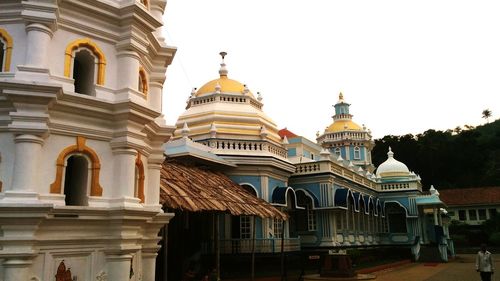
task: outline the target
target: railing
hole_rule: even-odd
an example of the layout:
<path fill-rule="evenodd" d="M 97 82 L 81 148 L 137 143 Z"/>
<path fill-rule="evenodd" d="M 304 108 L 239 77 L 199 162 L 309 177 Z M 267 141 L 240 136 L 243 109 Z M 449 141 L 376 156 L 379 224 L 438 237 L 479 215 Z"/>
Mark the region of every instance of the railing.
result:
<path fill-rule="evenodd" d="M 278 156 L 282 158 L 287 158 L 287 151 L 285 148 L 263 141 L 255 141 L 233 140 L 208 140 L 201 142 L 205 145 L 220 151 L 225 152 L 235 152 L 239 151 L 252 152 L 262 152 L 266 151 Z"/>
<path fill-rule="evenodd" d="M 347 179 L 351 180 L 359 184 L 372 189 L 377 189 L 377 183 L 374 182 L 352 171 L 345 167 L 336 164 L 329 161 L 320 161 L 316 162 L 302 163 L 295 164 L 296 169 L 295 174 L 296 175 L 314 174 L 330 172 L 343 177 Z"/>
<path fill-rule="evenodd" d="M 226 240 L 220 240 L 220 254 L 229 254 L 252 253 L 252 239 L 228 239 Z M 282 242 L 280 238 L 270 238 L 268 239 L 255 239 L 255 245 L 254 249 L 255 253 L 281 253 L 281 244 Z M 300 251 L 300 238 L 285 238 L 283 241 L 283 251 L 286 252 Z M 213 241 L 209 241 L 204 243 L 203 251 L 205 255 L 206 254 L 214 253 L 215 251 Z"/>

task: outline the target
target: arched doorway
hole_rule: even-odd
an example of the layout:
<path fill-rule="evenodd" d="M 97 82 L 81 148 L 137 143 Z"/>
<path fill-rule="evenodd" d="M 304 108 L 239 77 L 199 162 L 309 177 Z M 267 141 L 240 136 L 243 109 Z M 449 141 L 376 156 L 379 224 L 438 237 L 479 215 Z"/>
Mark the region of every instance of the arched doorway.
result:
<path fill-rule="evenodd" d="M 84 206 L 88 205 L 88 189 L 89 167 L 89 163 L 85 156 L 76 154 L 70 156 L 67 160 L 66 165 L 64 183 L 64 188 L 65 202 L 67 206 Z"/>
<path fill-rule="evenodd" d="M 399 204 L 395 202 L 386 202 L 385 206 L 385 210 L 386 216 L 388 220 L 388 227 L 390 233 L 408 233 L 407 229 L 406 212 L 405 208 Z"/>

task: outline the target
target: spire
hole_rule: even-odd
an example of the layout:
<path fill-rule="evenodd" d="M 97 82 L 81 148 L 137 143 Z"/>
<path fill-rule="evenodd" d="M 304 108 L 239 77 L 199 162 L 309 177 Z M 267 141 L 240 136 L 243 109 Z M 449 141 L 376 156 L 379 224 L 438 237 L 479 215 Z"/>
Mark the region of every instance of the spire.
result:
<path fill-rule="evenodd" d="M 228 71 L 225 64 L 224 59 L 227 54 L 226 52 L 220 52 L 219 54 L 221 55 L 222 59 L 222 61 L 220 65 L 221 67 L 219 71 L 220 77 L 225 77 L 227 78 Z"/>
<path fill-rule="evenodd" d="M 394 154 L 392 151 L 391 147 L 389 145 L 389 150 L 387 154 L 388 156 L 388 158 L 393 158 Z"/>
<path fill-rule="evenodd" d="M 210 130 L 210 134 L 212 138 L 215 138 L 217 133 L 217 129 L 215 123 L 212 123 L 211 126 Z"/>
<path fill-rule="evenodd" d="M 265 126 L 262 126 L 260 131 L 260 135 L 262 139 L 264 139 L 268 136 L 268 132 Z"/>
<path fill-rule="evenodd" d="M 321 160 L 329 160 L 330 158 L 331 153 L 330 152 L 328 149 L 323 148 L 320 153 Z"/>
<path fill-rule="evenodd" d="M 222 93 L 221 92 L 221 85 L 217 82 L 216 86 L 215 87 L 215 92 L 218 94 Z"/>
<path fill-rule="evenodd" d="M 338 103 L 343 103 L 344 101 L 343 93 L 341 92 L 339 92 L 339 98 Z"/>
<path fill-rule="evenodd" d="M 181 131 L 181 135 L 185 138 L 187 138 L 190 132 L 190 130 L 186 122 L 185 122 Z"/>

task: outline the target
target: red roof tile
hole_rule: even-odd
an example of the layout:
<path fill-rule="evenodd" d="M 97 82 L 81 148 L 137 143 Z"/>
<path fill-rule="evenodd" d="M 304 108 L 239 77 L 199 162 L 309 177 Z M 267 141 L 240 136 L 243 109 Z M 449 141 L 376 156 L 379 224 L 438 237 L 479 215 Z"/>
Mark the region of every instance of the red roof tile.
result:
<path fill-rule="evenodd" d="M 283 129 L 279 130 L 278 133 L 281 138 L 284 138 L 286 136 L 288 138 L 292 138 L 297 137 L 299 136 L 290 131 L 286 128 Z"/>
<path fill-rule="evenodd" d="M 460 205 L 477 205 L 496 204 L 500 204 L 500 186 L 498 187 L 489 187 L 467 188 L 453 189 L 439 190 L 440 198 L 445 204 L 449 206 Z"/>

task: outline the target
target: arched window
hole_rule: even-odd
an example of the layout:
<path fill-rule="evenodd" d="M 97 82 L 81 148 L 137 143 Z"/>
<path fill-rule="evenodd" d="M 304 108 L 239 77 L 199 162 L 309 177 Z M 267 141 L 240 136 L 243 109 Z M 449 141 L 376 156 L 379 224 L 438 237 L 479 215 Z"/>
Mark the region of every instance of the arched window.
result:
<path fill-rule="evenodd" d="M 56 161 L 56 176 L 54 181 L 50 186 L 50 193 L 58 194 L 62 194 L 62 187 L 64 187 L 64 193 L 68 196 L 67 192 L 73 192 L 69 195 L 74 197 L 76 193 L 66 188 L 74 185 L 83 186 L 83 181 L 90 183 L 90 196 L 102 196 L 102 188 L 99 183 L 100 163 L 97 153 L 85 144 L 86 140 L 84 137 L 77 137 L 77 143 L 66 148 L 60 153 Z M 87 171 L 86 176 L 79 175 L 75 178 L 72 176 L 75 171 L 80 172 L 84 170 L 85 166 Z M 63 174 L 64 176 L 64 183 L 63 180 Z M 71 202 L 75 202 L 72 199 Z M 90 168 L 90 173 L 88 172 Z"/>
<path fill-rule="evenodd" d="M 356 146 L 354 148 L 354 159 L 359 160 L 361 158 L 360 147 Z"/>
<path fill-rule="evenodd" d="M 297 201 L 297 205 L 304 208 L 304 210 L 297 210 L 295 219 L 296 223 L 296 227 L 298 231 L 316 231 L 316 217 L 313 208 L 313 202 L 311 198 L 307 196 L 305 192 L 301 190 L 296 191 Z"/>
<path fill-rule="evenodd" d="M 141 155 L 138 151 L 138 153 L 135 164 L 135 185 L 134 183 L 135 197 L 136 197 L 140 199 L 140 203 L 145 203 L 144 184 L 145 177 L 144 172 L 144 166 L 141 159 Z"/>
<path fill-rule="evenodd" d="M 73 68 L 73 75 L 75 90 L 76 93 L 93 96 L 95 96 L 94 80 L 95 60 L 94 56 L 86 49 L 81 49 L 75 53 Z"/>
<path fill-rule="evenodd" d="M 240 216 L 234 216 L 232 220 L 232 238 L 241 239 L 251 239 L 253 235 L 253 220 L 251 216 L 242 215 Z M 245 184 L 240 185 L 247 191 L 253 195 L 258 196 L 255 190 L 252 186 Z"/>
<path fill-rule="evenodd" d="M 75 92 L 88 95 L 94 95 L 94 84 L 104 85 L 104 80 L 106 61 L 104 54 L 98 46 L 88 38 L 85 39 L 79 39 L 74 41 L 67 46 L 65 53 L 65 58 L 64 75 L 69 78 L 73 78 L 75 81 Z"/>
<path fill-rule="evenodd" d="M 385 207 L 386 211 L 386 216 L 388 220 L 388 225 L 390 234 L 391 233 L 407 233 L 406 215 L 406 211 L 405 210 L 402 206 L 397 203 L 393 202 L 388 202 Z"/>
<path fill-rule="evenodd" d="M 89 165 L 88 161 L 84 155 L 78 154 L 74 154 L 67 158 L 66 165 L 64 181 L 64 188 L 65 202 L 67 206 L 83 206 L 88 205 L 88 183 Z"/>
<path fill-rule="evenodd" d="M 9 35 L 7 31 L 1 28 L 0 29 L 0 72 L 9 72 L 10 70 L 11 57 L 12 53 L 13 43 L 12 37 Z"/>
<path fill-rule="evenodd" d="M 147 78 L 146 73 L 143 67 L 140 67 L 139 72 L 138 91 L 144 94 L 145 95 L 147 95 L 148 91 L 148 82 Z"/>

